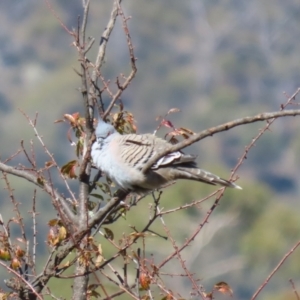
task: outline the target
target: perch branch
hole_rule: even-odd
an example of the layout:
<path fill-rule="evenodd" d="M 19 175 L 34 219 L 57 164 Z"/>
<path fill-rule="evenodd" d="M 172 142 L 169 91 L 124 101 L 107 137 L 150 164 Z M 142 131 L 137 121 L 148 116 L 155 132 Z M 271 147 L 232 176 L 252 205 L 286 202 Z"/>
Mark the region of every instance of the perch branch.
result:
<path fill-rule="evenodd" d="M 295 116 L 300 115 L 300 110 L 285 110 L 285 111 L 265 113 L 262 113 L 254 116 L 246 117 L 238 119 L 207 129 L 195 134 L 189 138 L 181 142 L 174 145 L 171 145 L 167 147 L 162 151 L 158 153 L 151 159 L 145 165 L 142 170 L 144 173 L 156 162 L 162 157 L 168 154 L 182 149 L 209 136 L 213 136 L 214 134 L 228 130 L 238 126 L 253 123 L 260 121 L 265 121 L 271 119 L 282 117 L 291 116 Z"/>

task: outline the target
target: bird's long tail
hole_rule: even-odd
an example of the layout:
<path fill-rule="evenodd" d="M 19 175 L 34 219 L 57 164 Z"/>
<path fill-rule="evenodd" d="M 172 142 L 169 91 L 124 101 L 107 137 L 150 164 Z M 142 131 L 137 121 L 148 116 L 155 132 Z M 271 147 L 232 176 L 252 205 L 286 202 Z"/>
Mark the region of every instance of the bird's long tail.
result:
<path fill-rule="evenodd" d="M 234 183 L 227 180 L 223 179 L 216 175 L 202 169 L 196 168 L 189 168 L 181 167 L 176 169 L 181 172 L 178 173 L 178 179 L 186 179 L 204 182 L 205 183 L 213 185 L 219 185 L 232 188 L 241 189 L 243 189 L 242 188 Z"/>

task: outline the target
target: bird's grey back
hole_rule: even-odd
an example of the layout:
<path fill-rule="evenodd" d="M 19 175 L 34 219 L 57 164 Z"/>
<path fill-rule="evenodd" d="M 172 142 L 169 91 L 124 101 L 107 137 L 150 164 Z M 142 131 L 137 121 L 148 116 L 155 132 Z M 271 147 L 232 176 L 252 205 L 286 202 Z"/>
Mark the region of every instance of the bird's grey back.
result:
<path fill-rule="evenodd" d="M 171 145 L 168 142 L 151 134 L 143 134 L 141 135 L 129 134 L 127 135 L 122 135 L 118 136 L 118 144 L 120 145 L 119 152 L 122 160 L 131 166 L 140 169 L 155 155 Z M 179 152 L 176 152 L 166 156 L 162 159 L 157 162 L 152 168 L 163 167 L 172 164 L 188 163 L 193 164 L 189 166 L 195 165 L 194 161 L 196 157 L 191 155 L 185 155 Z"/>

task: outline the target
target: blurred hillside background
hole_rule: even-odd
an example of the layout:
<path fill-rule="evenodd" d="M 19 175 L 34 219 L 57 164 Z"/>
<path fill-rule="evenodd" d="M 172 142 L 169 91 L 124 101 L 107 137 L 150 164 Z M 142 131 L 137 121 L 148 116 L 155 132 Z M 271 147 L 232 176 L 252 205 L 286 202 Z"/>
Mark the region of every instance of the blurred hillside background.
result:
<path fill-rule="evenodd" d="M 278 110 L 286 100 L 285 92 L 290 96 L 300 85 L 300 1 L 232 0 L 123 0 L 123 7 L 127 16 L 131 16 L 129 27 L 137 59 L 137 76 L 122 97 L 125 108 L 134 114 L 139 132 L 152 132 L 157 126 L 156 116 L 164 115 L 170 108 L 177 107 L 182 111 L 169 117 L 175 126 L 189 128 L 196 132 L 224 122 L 261 112 Z M 228 191 L 209 223 L 193 246 L 193 255 L 187 256 L 187 265 L 202 279 L 202 283 L 208 290 L 219 280 L 228 282 L 235 292 L 234 299 L 249 299 L 280 259 L 300 237 L 299 171 L 300 157 L 300 118 L 283 118 L 275 122 L 271 131 L 266 132 L 251 151 L 238 173 L 243 191 Z M 78 67 L 77 51 L 72 45 L 73 40 L 60 25 L 43 1 L 25 0 L 0 1 L 0 66 L 2 75 L 0 82 L 0 110 L 1 160 L 5 159 L 20 148 L 20 139 L 30 148 L 30 139 L 34 139 L 34 132 L 20 112 L 18 107 L 32 117 L 38 112 L 37 129 L 61 166 L 76 157 L 66 137 L 68 125 L 53 123 L 65 113 L 83 112 L 81 102 L 80 79 L 72 69 Z M 237 128 L 203 140 L 187 150 L 198 155 L 200 166 L 226 178 L 248 144 L 264 124 L 260 123 Z M 294 299 L 289 281 L 292 277 L 300 290 L 300 250 L 298 249 L 270 282 L 259 298 L 265 300 Z M 117 76 L 130 70 L 128 51 L 120 20 L 114 30 L 107 49 L 106 61 L 103 72 L 113 85 Z M 181 182 L 169 188 L 163 195 L 165 207 L 172 207 L 204 196 L 215 188 L 193 183 Z M 167 223 L 178 240 L 183 241 L 202 219 L 209 204 L 167 217 Z M 91 1 L 88 35 L 96 38 L 95 48 L 87 55 L 94 62 L 98 42 L 108 20 L 112 5 L 111 1 Z M 77 27 L 77 16 L 82 14 L 81 1 L 58 1 L 50 1 L 58 15 L 69 29 Z M 47 228 L 46 220 L 55 217 L 49 200 L 39 191 L 39 211 L 43 212 L 43 217 L 39 219 L 39 254 L 48 253 L 45 243 Z M 30 211 L 33 188 L 23 181 L 13 178 L 23 213 Z M 8 218 L 12 208 L 6 204 L 10 199 L 0 182 L 0 212 Z M 190 288 L 188 280 L 173 278 L 169 285 L 175 287 L 182 286 L 188 295 Z M 163 241 L 153 239 L 153 252 L 167 253 L 170 249 L 164 247 Z M 42 148 L 36 140 L 35 147 L 39 162 L 43 167 L 46 157 Z M 128 216 L 127 222 L 143 223 L 143 214 Z M 147 199 L 134 210 L 143 212 L 143 204 L 147 216 Z M 32 226 L 28 214 L 28 229 Z"/>

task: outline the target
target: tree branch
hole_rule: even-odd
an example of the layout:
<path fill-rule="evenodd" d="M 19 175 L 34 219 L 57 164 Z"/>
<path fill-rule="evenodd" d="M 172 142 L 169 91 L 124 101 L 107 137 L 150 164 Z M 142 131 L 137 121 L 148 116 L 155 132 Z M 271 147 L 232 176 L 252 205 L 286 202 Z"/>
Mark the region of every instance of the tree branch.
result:
<path fill-rule="evenodd" d="M 186 147 L 205 138 L 209 136 L 213 136 L 214 134 L 228 130 L 238 126 L 257 122 L 259 121 L 263 121 L 276 118 L 290 116 L 295 116 L 300 115 L 300 110 L 284 110 L 286 111 L 263 113 L 254 116 L 246 117 L 238 119 L 207 129 L 195 134 L 189 138 L 181 142 L 174 145 L 170 145 L 162 151 L 158 153 L 151 159 L 145 165 L 142 170 L 142 172 L 146 173 L 148 169 L 162 157 L 170 153 L 177 151 Z"/>
<path fill-rule="evenodd" d="M 127 19 L 124 14 L 120 4 L 121 0 L 118 4 L 118 11 L 120 15 L 122 18 L 123 27 L 126 37 L 129 53 L 131 64 L 131 71 L 129 75 L 126 79 L 124 83 L 122 85 L 118 84 L 118 78 L 117 80 L 118 90 L 114 95 L 108 107 L 102 117 L 104 119 L 106 118 L 112 109 L 115 103 L 119 98 L 124 90 L 126 89 L 133 79 L 134 78 L 137 71 L 136 65 L 135 63 L 136 59 L 134 55 L 134 49 L 132 43 L 131 38 L 127 24 Z"/>
<path fill-rule="evenodd" d="M 122 0 L 115 0 L 114 3 L 113 10 L 112 10 L 110 18 L 106 27 L 101 37 L 99 48 L 94 71 L 92 75 L 92 79 L 95 83 L 98 77 L 98 73 L 100 70 L 102 66 L 104 60 L 106 48 L 108 41 L 115 24 L 118 14 L 118 6 L 120 5 L 121 1 Z"/>
<path fill-rule="evenodd" d="M 284 256 L 277 265 L 264 282 L 258 289 L 254 294 L 251 299 L 252 300 L 256 299 L 258 295 L 267 284 L 270 280 L 272 277 L 278 270 L 289 256 L 295 251 L 298 246 L 300 246 L 300 241 L 298 241 Z"/>
<path fill-rule="evenodd" d="M 39 178 L 34 175 L 33 175 L 28 172 L 23 170 L 19 170 L 11 166 L 9 166 L 1 162 L 0 163 L 0 170 L 9 174 L 25 179 L 30 182 L 34 184 L 43 190 L 44 190 L 51 196 L 53 200 L 58 202 L 62 205 L 63 211 L 67 218 L 73 222 L 77 223 L 77 220 L 75 216 L 71 210 L 65 198 L 63 197 L 55 190 L 48 184 L 44 178 Z"/>

